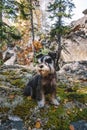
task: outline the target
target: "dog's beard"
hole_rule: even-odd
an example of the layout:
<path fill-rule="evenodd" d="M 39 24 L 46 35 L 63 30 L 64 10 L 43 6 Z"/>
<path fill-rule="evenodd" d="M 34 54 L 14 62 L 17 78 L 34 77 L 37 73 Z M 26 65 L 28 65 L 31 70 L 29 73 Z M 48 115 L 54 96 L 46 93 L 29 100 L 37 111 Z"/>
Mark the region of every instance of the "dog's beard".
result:
<path fill-rule="evenodd" d="M 50 67 L 47 65 L 43 63 L 44 64 L 39 64 L 38 68 L 37 66 L 37 71 L 40 75 L 45 76 L 49 75 L 50 71 Z"/>
<path fill-rule="evenodd" d="M 55 69 L 53 65 L 51 64 L 46 63 L 44 64 L 43 62 L 41 65 L 40 63 L 38 67 L 37 65 L 37 72 L 41 75 L 43 76 L 41 77 L 45 77 L 49 75 L 50 74 L 54 74 L 55 73 Z"/>
<path fill-rule="evenodd" d="M 39 73 L 43 76 L 41 77 L 45 77 L 49 75 L 50 74 L 49 71 L 42 71 Z"/>

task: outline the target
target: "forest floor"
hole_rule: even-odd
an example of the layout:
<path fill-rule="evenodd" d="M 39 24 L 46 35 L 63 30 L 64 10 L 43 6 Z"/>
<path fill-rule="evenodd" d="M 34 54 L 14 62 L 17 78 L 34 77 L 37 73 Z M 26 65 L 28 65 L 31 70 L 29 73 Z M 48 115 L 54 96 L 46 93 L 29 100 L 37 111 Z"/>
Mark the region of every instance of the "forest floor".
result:
<path fill-rule="evenodd" d="M 30 70 L 30 69 L 26 67 L 16 66 L 2 66 L 0 69 L 0 130 L 75 130 L 79 129 L 80 130 L 87 130 L 87 79 L 85 78 L 83 79 L 85 80 L 81 80 L 83 72 L 81 70 L 81 75 L 80 80 L 77 79 L 76 70 L 75 73 L 70 73 L 69 69 L 65 72 L 66 69 L 63 69 L 59 72 L 57 72 L 58 79 L 57 84 L 57 94 L 60 104 L 58 107 L 54 106 L 49 103 L 49 94 L 46 98 L 47 100 L 46 105 L 44 108 L 40 109 L 37 107 L 37 103 L 29 97 L 24 97 L 23 94 L 23 89 L 26 85 L 29 79 L 35 74 L 35 70 L 34 69 Z M 81 125 L 81 123 L 85 122 L 84 129 L 82 126 L 78 125 L 79 123 L 75 124 L 76 122 L 80 122 Z M 86 66 L 84 71 L 85 77 L 86 77 L 87 76 L 85 72 L 86 71 Z M 73 129 L 74 125 L 77 129 Z"/>

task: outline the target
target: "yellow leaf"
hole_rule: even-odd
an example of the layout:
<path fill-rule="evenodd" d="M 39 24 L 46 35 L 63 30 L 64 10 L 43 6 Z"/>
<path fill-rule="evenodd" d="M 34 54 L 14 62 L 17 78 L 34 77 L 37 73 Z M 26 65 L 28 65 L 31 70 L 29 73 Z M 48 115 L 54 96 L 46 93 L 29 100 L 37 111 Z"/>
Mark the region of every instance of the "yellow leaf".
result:
<path fill-rule="evenodd" d="M 27 99 L 30 100 L 33 98 L 30 96 L 28 96 Z"/>
<path fill-rule="evenodd" d="M 41 125 L 40 121 L 37 121 L 35 125 L 35 128 L 40 128 L 41 126 Z"/>
<path fill-rule="evenodd" d="M 67 113 L 68 114 L 72 113 L 68 110 Z"/>

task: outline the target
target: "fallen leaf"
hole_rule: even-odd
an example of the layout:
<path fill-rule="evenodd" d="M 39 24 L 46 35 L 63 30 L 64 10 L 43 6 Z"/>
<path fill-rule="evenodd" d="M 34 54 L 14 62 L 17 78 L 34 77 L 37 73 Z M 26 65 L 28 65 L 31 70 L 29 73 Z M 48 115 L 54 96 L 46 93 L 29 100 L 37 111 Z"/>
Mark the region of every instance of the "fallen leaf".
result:
<path fill-rule="evenodd" d="M 14 99 L 15 97 L 15 95 L 9 95 L 10 100 L 11 99 Z"/>
<path fill-rule="evenodd" d="M 68 99 L 64 99 L 64 103 L 65 105 L 68 101 Z"/>
<path fill-rule="evenodd" d="M 69 129 L 70 127 L 70 130 L 75 130 L 73 125 L 70 125 Z"/>
<path fill-rule="evenodd" d="M 35 125 L 35 128 L 40 128 L 41 126 L 41 125 L 40 121 L 37 121 Z"/>
<path fill-rule="evenodd" d="M 30 100 L 33 98 L 30 96 L 28 96 L 27 99 Z"/>

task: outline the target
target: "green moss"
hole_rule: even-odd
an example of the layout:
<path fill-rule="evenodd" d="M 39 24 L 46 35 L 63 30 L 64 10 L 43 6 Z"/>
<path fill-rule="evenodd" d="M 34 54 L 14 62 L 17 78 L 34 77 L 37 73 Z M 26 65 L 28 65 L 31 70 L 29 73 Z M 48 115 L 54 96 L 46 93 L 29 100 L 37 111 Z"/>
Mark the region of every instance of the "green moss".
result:
<path fill-rule="evenodd" d="M 0 60 L 0 66 L 4 65 L 3 64 L 3 60 L 1 58 Z"/>
<path fill-rule="evenodd" d="M 56 110 L 54 107 L 51 107 L 51 109 L 48 111 L 48 117 L 49 117 L 49 119 L 46 125 L 45 125 L 45 128 L 52 128 L 52 129 L 55 129 L 55 130 L 58 129 L 58 130 L 62 130 L 64 127 L 67 127 L 68 125 L 66 126 L 65 124 L 69 123 L 69 121 L 66 122 L 66 120 L 65 119 L 67 119 L 66 111 L 64 109 L 62 106 L 59 106 Z M 66 123 L 65 123 L 66 122 Z M 64 124 L 64 125 L 63 124 Z M 65 129 L 64 130 L 65 130 Z"/>
<path fill-rule="evenodd" d="M 69 92 L 65 92 L 66 88 L 65 85 L 63 86 L 61 86 L 57 88 L 57 96 L 60 96 L 61 100 L 61 104 L 57 107 L 59 108 L 55 108 L 54 106 L 50 105 L 50 107 L 46 109 L 41 109 L 39 113 L 37 113 L 37 118 L 38 116 L 41 120 L 42 121 L 46 119 L 48 120 L 46 121 L 48 122 L 44 123 L 43 129 L 48 130 L 48 129 L 55 130 L 69 130 L 70 121 L 71 122 L 72 122 L 84 119 L 85 120 L 87 120 L 87 109 L 82 109 L 75 107 L 70 109 L 70 108 L 68 109 L 64 108 L 64 100 L 67 99 L 67 102 L 70 101 L 76 100 L 81 102 L 86 103 L 87 99 L 87 95 L 83 94 L 78 93 L 80 94 L 78 94 L 77 89 L 80 89 L 77 87 L 78 88 L 74 90 L 76 91 Z M 35 125 L 31 123 L 27 124 L 27 125 L 32 127 L 32 125 Z M 28 114 L 32 115 L 31 111 L 30 114 L 28 111 Z M 29 119 L 30 121 L 30 118 Z"/>
<path fill-rule="evenodd" d="M 14 112 L 13 110 L 14 115 L 18 115 L 20 117 L 25 120 L 26 116 L 30 115 L 31 114 L 30 111 L 31 107 L 33 109 L 35 106 L 36 105 L 34 101 L 30 100 L 29 100 L 26 98 L 24 98 L 24 103 L 20 105 L 17 106 L 14 110 Z"/>
<path fill-rule="evenodd" d="M 85 103 L 87 102 L 87 94 L 81 94 L 73 92 L 74 93 L 68 93 L 67 96 L 69 100 L 71 100 L 75 99 L 75 100 L 80 102 Z"/>
<path fill-rule="evenodd" d="M 6 75 L 14 76 L 16 73 L 14 70 L 5 70 L 7 71 L 2 71 L 1 74 Z"/>
<path fill-rule="evenodd" d="M 78 109 L 79 108 L 74 108 L 71 112 L 70 110 L 69 119 L 71 122 L 74 121 L 83 120 L 87 120 L 87 108 L 86 108 L 82 110 Z"/>
<path fill-rule="evenodd" d="M 20 88 L 24 88 L 25 84 L 22 79 L 12 79 L 14 80 L 10 80 L 10 82 L 11 84 Z"/>
<path fill-rule="evenodd" d="M 0 113 L 3 113 L 4 114 L 8 112 L 9 110 L 9 108 L 5 107 L 0 107 Z"/>
<path fill-rule="evenodd" d="M 79 93 L 79 85 L 75 84 L 72 87 L 73 91 L 71 92 L 66 92 L 67 86 L 66 84 L 58 83 L 57 92 L 57 96 L 59 96 L 61 100 L 60 103 L 60 104 L 57 108 L 52 105 L 49 104 L 49 107 L 41 109 L 35 113 L 34 118 L 33 115 L 34 111 L 37 104 L 35 101 L 31 100 L 27 99 L 29 98 L 24 98 L 24 102 L 20 105 L 18 105 L 14 108 L 13 113 L 15 115 L 17 115 L 24 120 L 25 124 L 28 124 L 25 126 L 29 127 L 34 128 L 35 122 L 37 118 L 40 118 L 42 122 L 42 124 L 45 124 L 41 127 L 45 130 L 51 129 L 52 130 L 69 130 L 70 121 L 71 122 L 72 122 L 84 119 L 85 120 L 87 120 L 87 110 L 86 108 L 84 109 L 77 108 L 76 106 L 73 108 L 69 108 L 69 109 L 64 107 L 64 103 L 65 104 L 70 101 L 74 102 L 73 101 L 75 100 L 83 103 L 87 103 L 87 94 L 82 92 L 83 88 L 84 90 L 87 88 L 83 87 Z M 12 85 L 17 86 L 19 88 L 24 88 L 25 84 L 21 78 L 15 79 L 13 74 L 15 74 L 12 72 L 9 79 L 8 79 Z M 5 113 L 9 111 L 9 109 L 7 108 L 0 108 L 0 112 Z M 11 94 L 15 94 L 22 95 L 22 93 L 20 92 L 11 92 Z M 49 98 L 49 94 L 48 97 L 46 98 Z M 64 101 L 67 100 L 67 102 Z M 8 74 L 7 72 L 6 74 Z M 35 117 L 35 121 L 34 119 Z"/>
<path fill-rule="evenodd" d="M 58 87 L 57 90 L 57 97 L 58 95 L 61 99 L 61 103 L 62 102 L 67 98 L 67 93 L 65 93 L 65 88 Z"/>
<path fill-rule="evenodd" d="M 57 83 L 57 87 L 62 88 L 63 88 L 63 89 L 67 87 L 67 84 L 63 83 L 58 81 Z"/>
<path fill-rule="evenodd" d="M 87 120 L 87 108 L 86 108 L 81 111 L 79 110 L 77 114 L 77 118 L 80 119 L 82 119 Z"/>

